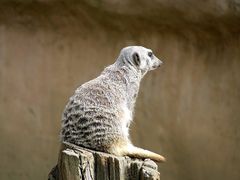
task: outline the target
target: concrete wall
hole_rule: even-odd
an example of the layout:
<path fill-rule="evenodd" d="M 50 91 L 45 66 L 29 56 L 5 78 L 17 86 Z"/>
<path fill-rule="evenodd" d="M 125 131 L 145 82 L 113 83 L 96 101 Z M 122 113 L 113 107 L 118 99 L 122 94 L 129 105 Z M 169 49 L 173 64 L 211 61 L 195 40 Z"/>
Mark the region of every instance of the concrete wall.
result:
<path fill-rule="evenodd" d="M 187 0 L 174 4 L 167 1 L 151 1 L 147 4 L 143 1 L 113 1 L 88 1 L 79 3 L 73 0 L 69 1 L 26 1 L 6 1 L 0 0 L 0 7 L 0 140 L 1 148 L 0 179 L 24 180 L 29 179 L 46 179 L 48 173 L 57 160 L 61 114 L 68 99 L 78 85 L 95 77 L 118 56 L 119 50 L 126 45 L 142 45 L 153 49 L 156 55 L 164 61 L 164 66 L 160 69 L 150 73 L 144 78 L 137 103 L 135 120 L 132 125 L 131 134 L 134 144 L 167 156 L 168 162 L 160 165 L 162 180 L 187 180 L 214 179 L 223 180 L 227 179 L 236 180 L 240 179 L 240 130 L 240 26 L 239 1 L 205 1 L 205 4 Z"/>

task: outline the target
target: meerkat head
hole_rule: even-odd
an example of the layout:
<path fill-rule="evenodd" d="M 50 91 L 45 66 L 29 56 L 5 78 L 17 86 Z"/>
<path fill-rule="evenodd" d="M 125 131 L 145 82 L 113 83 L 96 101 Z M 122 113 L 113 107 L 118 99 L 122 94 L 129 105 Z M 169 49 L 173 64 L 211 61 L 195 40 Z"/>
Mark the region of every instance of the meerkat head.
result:
<path fill-rule="evenodd" d="M 117 61 L 121 66 L 127 66 L 133 68 L 142 73 L 142 75 L 144 75 L 149 71 L 153 70 L 161 66 L 162 62 L 162 61 L 157 58 L 153 53 L 151 49 L 148 49 L 144 47 L 140 46 L 129 46 L 122 49 L 118 58 Z"/>

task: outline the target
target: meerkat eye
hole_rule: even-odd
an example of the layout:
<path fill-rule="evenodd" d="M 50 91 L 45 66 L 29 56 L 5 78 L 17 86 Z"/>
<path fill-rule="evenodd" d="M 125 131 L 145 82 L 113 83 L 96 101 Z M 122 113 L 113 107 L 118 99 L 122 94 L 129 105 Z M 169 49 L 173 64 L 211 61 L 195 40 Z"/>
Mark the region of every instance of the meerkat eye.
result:
<path fill-rule="evenodd" d="M 153 53 L 152 52 L 148 52 L 148 55 L 151 59 L 153 57 Z"/>

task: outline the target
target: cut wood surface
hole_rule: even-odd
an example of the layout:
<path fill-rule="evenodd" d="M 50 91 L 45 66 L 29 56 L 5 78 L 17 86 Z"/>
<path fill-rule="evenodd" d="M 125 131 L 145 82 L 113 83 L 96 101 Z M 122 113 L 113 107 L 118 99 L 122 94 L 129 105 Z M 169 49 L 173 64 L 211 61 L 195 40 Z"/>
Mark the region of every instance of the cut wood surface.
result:
<path fill-rule="evenodd" d="M 149 159 L 142 160 L 138 159 L 132 159 L 128 157 L 119 157 L 109 154 L 95 151 L 84 148 L 67 143 L 63 143 L 61 148 L 59 154 L 58 164 L 53 168 L 49 174 L 48 179 L 51 180 L 160 180 L 160 174 L 158 171 L 158 167 L 156 163 Z"/>

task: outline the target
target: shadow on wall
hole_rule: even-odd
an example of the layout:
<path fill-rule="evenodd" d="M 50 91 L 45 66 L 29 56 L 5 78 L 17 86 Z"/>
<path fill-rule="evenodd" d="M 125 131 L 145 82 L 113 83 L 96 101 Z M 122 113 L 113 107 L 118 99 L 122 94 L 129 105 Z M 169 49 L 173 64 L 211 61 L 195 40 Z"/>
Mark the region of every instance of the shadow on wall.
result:
<path fill-rule="evenodd" d="M 240 156 L 238 152 L 240 148 L 240 115 L 239 111 L 240 101 L 240 35 L 240 18 L 239 5 L 236 1 L 230 0 L 196 2 L 186 0 L 172 3 L 164 0 L 140 2 L 132 1 L 93 1 L 82 3 L 78 3 L 73 0 L 67 1 L 48 0 L 44 1 L 29 1 L 0 1 L 0 118 L 1 122 L 0 131 L 1 152 L 0 179 L 46 179 L 48 172 L 56 162 L 59 145 L 59 135 L 61 115 L 68 98 L 79 85 L 99 75 L 105 66 L 114 62 L 121 48 L 128 45 L 142 45 L 152 49 L 158 57 L 163 59 L 164 65 L 160 70 L 147 74 L 142 83 L 136 109 L 135 117 L 131 130 L 132 137 L 134 144 L 167 156 L 168 162 L 160 165 L 161 179 L 168 180 L 225 179 L 238 180 L 240 176 Z"/>

